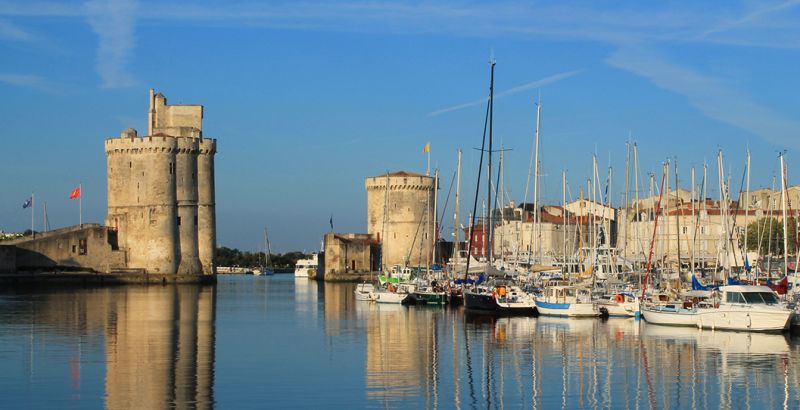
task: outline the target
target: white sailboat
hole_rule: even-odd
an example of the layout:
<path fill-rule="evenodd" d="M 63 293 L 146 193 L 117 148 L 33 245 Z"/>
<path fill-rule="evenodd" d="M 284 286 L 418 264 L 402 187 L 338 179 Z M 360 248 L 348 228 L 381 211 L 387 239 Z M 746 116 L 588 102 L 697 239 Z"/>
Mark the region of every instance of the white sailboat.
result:
<path fill-rule="evenodd" d="M 270 246 L 268 236 L 267 228 L 265 226 L 264 230 L 265 248 L 265 252 L 264 265 L 259 269 L 255 269 L 252 273 L 257 276 L 264 275 L 270 276 L 274 274 L 274 271 L 271 265 Z"/>

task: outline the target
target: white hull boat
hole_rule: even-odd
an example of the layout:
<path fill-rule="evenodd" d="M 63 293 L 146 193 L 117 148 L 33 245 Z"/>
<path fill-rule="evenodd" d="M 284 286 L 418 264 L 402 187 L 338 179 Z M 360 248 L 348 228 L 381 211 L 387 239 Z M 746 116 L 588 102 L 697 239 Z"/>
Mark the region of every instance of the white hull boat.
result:
<path fill-rule="evenodd" d="M 376 299 L 375 293 L 375 289 L 373 285 L 368 283 L 361 283 L 356 286 L 356 288 L 354 291 L 356 301 L 375 301 Z"/>
<path fill-rule="evenodd" d="M 610 297 L 608 300 L 599 301 L 597 302 L 598 308 L 605 308 L 608 313 L 609 317 L 635 317 L 640 310 L 640 304 L 637 298 L 627 293 L 623 294 L 621 293 Z"/>
<path fill-rule="evenodd" d="M 763 332 L 781 332 L 789 329 L 794 312 L 779 300 L 777 295 L 767 286 L 749 286 L 736 285 L 720 287 L 721 297 L 719 308 L 699 309 L 697 326 L 704 329 Z"/>
<path fill-rule="evenodd" d="M 550 286 L 545 288 L 543 295 L 539 296 L 535 298 L 535 304 L 539 314 L 547 316 L 574 317 L 596 317 L 602 315 L 596 304 L 591 302 L 591 293 L 586 289 L 577 288 L 572 286 Z"/>
<path fill-rule="evenodd" d="M 401 304 L 405 299 L 409 297 L 409 294 L 403 293 L 391 292 L 387 290 L 382 290 L 374 293 L 375 301 L 379 303 L 388 304 Z"/>
<path fill-rule="evenodd" d="M 642 307 L 641 314 L 645 321 L 652 324 L 670 326 L 687 326 L 692 327 L 697 326 L 697 309 L 686 309 L 680 306 L 680 303 L 672 304 L 649 306 Z"/>
<path fill-rule="evenodd" d="M 311 259 L 301 259 L 297 261 L 294 273 L 295 277 L 313 278 L 316 276 L 318 264 L 318 254 L 313 253 Z"/>

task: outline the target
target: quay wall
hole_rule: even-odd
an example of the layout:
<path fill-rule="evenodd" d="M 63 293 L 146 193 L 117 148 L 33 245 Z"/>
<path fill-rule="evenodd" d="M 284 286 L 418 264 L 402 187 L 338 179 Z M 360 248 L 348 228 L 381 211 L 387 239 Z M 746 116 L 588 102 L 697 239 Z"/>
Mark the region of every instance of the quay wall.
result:
<path fill-rule="evenodd" d="M 15 248 L 15 272 L 50 270 L 62 268 L 79 268 L 108 273 L 120 268 L 124 268 L 126 264 L 126 257 L 125 252 L 117 250 L 117 240 L 115 230 L 96 224 L 85 224 L 81 226 L 75 226 L 38 234 L 36 238 L 24 238 L 14 241 L 11 247 Z"/>

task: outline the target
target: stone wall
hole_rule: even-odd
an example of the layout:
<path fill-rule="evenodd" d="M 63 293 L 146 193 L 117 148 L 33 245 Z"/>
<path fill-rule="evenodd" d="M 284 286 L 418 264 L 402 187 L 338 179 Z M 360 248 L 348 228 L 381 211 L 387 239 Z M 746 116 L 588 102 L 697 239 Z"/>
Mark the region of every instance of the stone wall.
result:
<path fill-rule="evenodd" d="M 127 267 L 143 269 L 150 273 L 173 274 L 215 274 L 214 254 L 216 246 L 214 182 L 214 156 L 216 152 L 216 140 L 202 138 L 202 125 L 203 107 L 199 105 L 167 105 L 165 97 L 151 89 L 147 136 L 139 137 L 133 128 L 122 132 L 119 138 L 109 138 L 104 142 L 108 163 L 108 214 L 105 223 L 119 231 L 119 248 L 127 252 Z"/>
<path fill-rule="evenodd" d="M 16 247 L 8 245 L 0 245 L 0 274 L 9 273 L 16 273 Z"/>
<path fill-rule="evenodd" d="M 371 240 L 371 235 L 367 234 L 345 234 L 327 233 L 324 238 L 324 273 L 326 277 L 330 274 L 355 273 L 369 272 L 377 269 L 378 249 L 378 245 Z"/>
<path fill-rule="evenodd" d="M 116 250 L 116 232 L 112 229 L 96 224 L 85 224 L 81 226 L 74 226 L 39 234 L 35 239 L 25 238 L 14 241 L 16 265 L 16 271 L 51 270 L 61 268 L 79 268 L 101 272 L 111 272 L 117 269 L 124 269 L 126 265 L 125 252 Z"/>
<path fill-rule="evenodd" d="M 365 183 L 368 206 L 368 233 L 383 246 L 383 262 L 384 268 L 396 265 L 426 266 L 432 254 L 434 211 L 434 177 L 402 171 L 379 176 L 367 177 Z"/>

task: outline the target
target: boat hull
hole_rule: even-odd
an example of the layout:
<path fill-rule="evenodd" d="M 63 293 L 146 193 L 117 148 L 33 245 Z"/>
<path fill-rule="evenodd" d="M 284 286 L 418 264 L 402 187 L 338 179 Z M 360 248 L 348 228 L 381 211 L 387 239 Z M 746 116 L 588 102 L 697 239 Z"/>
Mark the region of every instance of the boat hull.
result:
<path fill-rule="evenodd" d="M 701 309 L 698 314 L 697 323 L 698 328 L 717 330 L 748 331 L 755 332 L 782 332 L 789 329 L 792 321 L 792 311 L 786 310 L 726 309 L 721 308 L 717 309 Z"/>
<path fill-rule="evenodd" d="M 668 310 L 662 310 L 650 308 L 642 308 L 641 312 L 642 316 L 646 322 L 658 325 L 669 326 L 685 326 L 692 327 L 697 326 L 697 313 L 694 311 L 684 309 Z"/>
<path fill-rule="evenodd" d="M 589 303 L 551 303 L 540 300 L 536 300 L 536 307 L 540 315 L 546 316 L 565 317 L 599 317 L 601 314 L 596 305 Z"/>
<path fill-rule="evenodd" d="M 487 294 L 464 292 L 463 297 L 465 308 L 472 311 L 497 314 L 518 315 L 536 315 L 535 305 L 527 302 L 499 302 L 492 294 Z"/>
<path fill-rule="evenodd" d="M 432 305 L 446 305 L 448 301 L 447 292 L 427 292 L 423 291 L 421 292 L 415 292 L 414 295 L 418 300 L 424 301 L 425 304 Z"/>
<path fill-rule="evenodd" d="M 376 298 L 375 293 L 374 286 L 370 284 L 358 284 L 354 292 L 356 301 L 374 301 Z"/>
<path fill-rule="evenodd" d="M 609 317 L 635 317 L 637 312 L 639 311 L 639 304 L 634 302 L 625 302 L 621 303 L 609 302 L 605 302 L 601 303 L 598 303 L 598 308 L 604 308 L 607 310 Z"/>
<path fill-rule="evenodd" d="M 409 297 L 410 294 L 406 293 L 384 292 L 377 292 L 373 294 L 375 299 L 374 299 L 377 303 L 388 304 L 402 304 L 405 299 Z"/>

